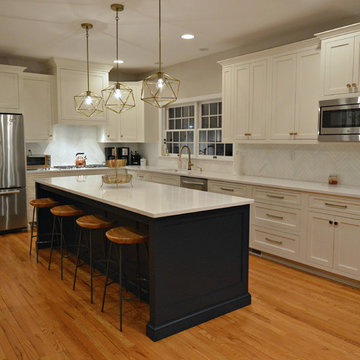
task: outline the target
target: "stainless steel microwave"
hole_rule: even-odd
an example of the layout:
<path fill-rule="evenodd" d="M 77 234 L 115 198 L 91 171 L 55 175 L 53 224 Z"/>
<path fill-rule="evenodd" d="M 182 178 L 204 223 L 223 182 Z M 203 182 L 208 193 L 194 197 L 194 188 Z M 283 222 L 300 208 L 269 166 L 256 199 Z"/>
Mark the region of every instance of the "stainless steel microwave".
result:
<path fill-rule="evenodd" d="M 318 141 L 352 141 L 356 142 L 360 141 L 360 97 L 355 97 L 353 98 L 337 99 L 322 101 L 319 102 L 319 122 Z"/>

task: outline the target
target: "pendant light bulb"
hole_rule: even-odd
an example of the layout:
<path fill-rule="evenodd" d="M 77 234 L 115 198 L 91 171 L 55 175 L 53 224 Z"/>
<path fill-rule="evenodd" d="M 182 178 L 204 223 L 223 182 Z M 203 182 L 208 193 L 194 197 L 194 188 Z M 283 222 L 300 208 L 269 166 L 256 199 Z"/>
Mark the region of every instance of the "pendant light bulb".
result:
<path fill-rule="evenodd" d="M 105 107 L 110 110 L 119 113 L 130 109 L 135 106 L 135 100 L 134 95 L 132 89 L 119 82 L 119 63 L 121 63 L 118 56 L 118 28 L 119 12 L 124 11 L 124 6 L 121 4 L 112 4 L 111 9 L 116 12 L 115 20 L 116 22 L 116 60 L 114 61 L 116 65 L 116 83 L 107 87 L 101 91 L 105 102 Z"/>
<path fill-rule="evenodd" d="M 83 23 L 85 24 L 81 24 L 81 27 L 86 30 L 86 62 L 87 68 L 86 66 L 87 80 L 87 90 L 79 94 L 74 96 L 74 102 L 75 110 L 80 113 L 88 117 L 90 117 L 96 114 L 103 112 L 103 101 L 102 97 L 90 91 L 89 77 L 89 45 L 88 47 L 89 30 L 92 29 L 93 25 L 88 23 Z"/>
<path fill-rule="evenodd" d="M 147 77 L 143 81 L 141 95 L 141 100 L 153 106 L 158 108 L 162 108 L 172 103 L 177 100 L 178 93 L 180 84 L 180 81 L 169 75 L 163 72 L 161 66 L 162 62 L 161 61 L 161 0 L 159 0 L 159 18 L 158 16 L 159 36 L 159 68 L 157 73 L 154 73 Z"/>

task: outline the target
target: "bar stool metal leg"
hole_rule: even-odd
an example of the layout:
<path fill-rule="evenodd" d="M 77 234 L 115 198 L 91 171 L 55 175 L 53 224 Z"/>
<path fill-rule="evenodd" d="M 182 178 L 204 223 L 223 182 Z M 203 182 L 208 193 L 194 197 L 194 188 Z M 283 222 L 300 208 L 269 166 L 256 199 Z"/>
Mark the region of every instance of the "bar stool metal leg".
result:
<path fill-rule="evenodd" d="M 82 242 L 82 230 L 80 227 L 79 236 L 78 246 L 77 253 L 77 258 L 75 270 L 74 276 L 73 289 L 74 291 L 75 289 L 76 282 L 77 276 L 77 271 L 79 266 L 80 258 L 79 259 L 80 254 L 80 250 Z"/>
<path fill-rule="evenodd" d="M 35 207 L 33 207 L 32 221 L 31 226 L 31 232 L 30 247 L 29 254 L 31 257 L 32 249 L 33 236 L 34 238 L 33 233 L 34 228 L 35 214 Z"/>
<path fill-rule="evenodd" d="M 120 331 L 122 331 L 122 299 L 123 301 L 122 294 L 122 245 L 120 245 L 119 248 L 119 275 L 120 293 Z"/>
<path fill-rule="evenodd" d="M 53 246 L 54 242 L 55 231 L 56 225 L 56 218 L 57 217 L 53 216 L 53 226 L 52 230 L 51 243 L 49 259 L 48 270 L 50 270 L 51 263 L 52 259 Z"/>
<path fill-rule="evenodd" d="M 89 258 L 90 266 L 90 273 L 91 291 L 91 303 L 93 303 L 93 259 L 92 242 L 92 231 L 89 231 L 89 254 L 90 260 Z"/>
<path fill-rule="evenodd" d="M 104 311 L 104 307 L 106 294 L 106 289 L 109 284 L 108 283 L 109 273 L 110 263 L 112 251 L 112 243 L 111 241 L 109 247 L 108 252 L 107 263 L 106 270 L 106 274 L 104 290 L 103 294 L 102 305 L 101 311 L 103 312 Z"/>

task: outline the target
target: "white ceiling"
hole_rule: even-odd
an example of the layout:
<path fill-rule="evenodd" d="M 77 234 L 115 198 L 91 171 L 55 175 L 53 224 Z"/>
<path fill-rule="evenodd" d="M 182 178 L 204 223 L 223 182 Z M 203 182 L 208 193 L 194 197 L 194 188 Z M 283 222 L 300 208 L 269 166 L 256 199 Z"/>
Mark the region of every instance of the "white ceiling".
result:
<path fill-rule="evenodd" d="M 325 30 L 335 25 L 345 25 L 349 19 L 360 20 L 360 0 L 163 0 L 163 61 L 166 66 L 237 47 L 243 44 L 289 33 L 289 42 L 311 36 L 313 32 Z M 47 59 L 51 57 L 59 57 L 83 60 L 85 55 L 85 41 L 84 32 L 79 25 L 83 22 L 92 22 L 95 28 L 90 32 L 90 57 L 92 61 L 111 63 L 114 58 L 115 48 L 115 31 L 114 12 L 110 10 L 111 0 L 0 0 L 0 55 Z M 127 0 L 118 2 L 125 4 L 125 10 L 120 15 L 119 25 L 120 35 L 120 58 L 126 62 L 120 66 L 124 71 L 135 72 L 146 71 L 155 67 L 157 59 L 157 8 L 158 0 Z M 180 40 L 182 33 L 193 33 L 197 37 L 191 41 Z M 199 48 L 208 48 L 208 52 L 201 52 Z"/>

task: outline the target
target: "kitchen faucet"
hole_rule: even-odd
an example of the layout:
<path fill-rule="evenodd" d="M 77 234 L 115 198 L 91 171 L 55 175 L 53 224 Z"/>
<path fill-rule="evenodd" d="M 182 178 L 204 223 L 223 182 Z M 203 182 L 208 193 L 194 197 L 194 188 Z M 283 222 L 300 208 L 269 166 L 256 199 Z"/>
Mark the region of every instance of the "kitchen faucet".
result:
<path fill-rule="evenodd" d="M 187 149 L 188 153 L 188 170 L 191 170 L 191 166 L 195 165 L 192 163 L 191 162 L 191 151 L 189 147 L 190 146 L 184 145 L 180 148 L 179 155 L 179 161 L 181 161 L 182 150 L 185 148 Z"/>

